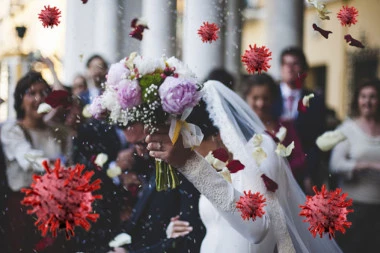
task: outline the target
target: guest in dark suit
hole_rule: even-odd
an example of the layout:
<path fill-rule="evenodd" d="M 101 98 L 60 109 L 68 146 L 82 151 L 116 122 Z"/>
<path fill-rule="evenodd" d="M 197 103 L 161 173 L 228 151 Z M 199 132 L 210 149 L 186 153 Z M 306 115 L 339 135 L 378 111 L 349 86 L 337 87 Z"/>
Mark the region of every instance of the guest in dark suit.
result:
<path fill-rule="evenodd" d="M 148 157 L 146 148 L 145 139 L 146 135 L 142 124 L 134 124 L 124 130 L 128 142 L 135 145 L 137 154 L 145 158 L 147 163 L 145 166 L 150 169 L 147 173 L 147 181 L 143 186 L 142 193 L 132 213 L 132 217 L 123 228 L 120 232 L 125 232 L 132 236 L 132 244 L 125 246 L 124 250 L 118 248 L 116 252 L 126 252 L 130 253 L 135 252 L 155 252 L 159 253 L 164 252 L 182 253 L 187 252 L 192 253 L 199 252 L 202 240 L 205 234 L 205 230 L 198 213 L 199 192 L 185 178 L 178 174 L 181 183 L 175 190 L 163 191 L 159 192 L 156 190 L 155 177 L 155 169 L 154 160 Z M 194 229 L 185 236 L 172 239 L 167 239 L 166 230 L 171 218 L 178 215 L 192 225 Z M 140 168 L 144 170 L 147 168 Z"/>
<path fill-rule="evenodd" d="M 302 145 L 307 156 L 307 165 L 308 171 L 314 184 L 321 185 L 323 180 L 319 175 L 319 167 L 321 156 L 319 149 L 316 146 L 315 141 L 318 136 L 323 133 L 325 129 L 326 109 L 323 97 L 316 93 L 314 98 L 310 100 L 310 106 L 305 114 L 297 111 L 298 101 L 306 95 L 308 95 L 313 92 L 303 87 L 303 80 L 302 76 L 306 74 L 308 67 L 306 58 L 302 50 L 293 46 L 283 51 L 281 55 L 281 80 L 280 85 L 283 110 L 281 117 L 282 120 L 293 121 L 298 135 L 300 138 Z"/>

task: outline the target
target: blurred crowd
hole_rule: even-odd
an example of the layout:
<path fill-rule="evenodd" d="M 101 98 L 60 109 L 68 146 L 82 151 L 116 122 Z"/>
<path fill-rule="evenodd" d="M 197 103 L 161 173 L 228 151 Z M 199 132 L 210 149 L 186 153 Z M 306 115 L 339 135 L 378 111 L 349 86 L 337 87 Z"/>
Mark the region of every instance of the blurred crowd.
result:
<path fill-rule="evenodd" d="M 52 61 L 48 58 L 39 59 L 53 72 L 54 84 L 48 84 L 38 72 L 30 71 L 19 80 L 14 91 L 14 107 L 17 117 L 1 124 L 0 180 L 1 190 L 0 236 L 5 244 L 0 246 L 6 252 L 50 252 L 107 252 L 113 250 L 108 244 L 116 235 L 125 232 L 132 236 L 133 242 L 119 252 L 198 252 L 205 230 L 199 217 L 198 208 L 199 192 L 180 175 L 181 185 L 177 189 L 166 192 L 155 192 L 155 181 L 154 160 L 148 157 L 143 126 L 125 127 L 111 125 L 104 121 L 84 117 L 82 111 L 96 96 L 102 93 L 102 84 L 106 79 L 108 64 L 100 55 L 93 55 L 86 63 L 86 73 L 78 74 L 69 86 L 63 85 L 58 78 Z M 337 238 L 344 252 L 368 252 L 380 236 L 380 224 L 375 215 L 380 211 L 380 80 L 366 80 L 358 85 L 352 99 L 349 117 L 341 123 L 333 110 L 326 107 L 323 94 L 304 88 L 304 77 L 308 70 L 307 59 L 300 48 L 288 48 L 281 54 L 281 80 L 277 81 L 267 74 L 250 75 L 243 78 L 243 97 L 264 124 L 268 133 L 275 136 L 283 126 L 288 132 L 282 143 L 287 146 L 294 141 L 295 147 L 288 160 L 295 179 L 306 194 L 312 195 L 314 184 L 319 188 L 324 184 L 333 189 L 340 186 L 353 199 L 354 212 L 347 216 L 353 224 L 346 234 Z M 31 186 L 33 174 L 44 173 L 40 164 L 43 159 L 52 162 L 59 158 L 67 166 L 78 163 L 86 165 L 86 170 L 95 171 L 95 177 L 102 179 L 102 188 L 97 192 L 103 195 L 103 199 L 95 202 L 94 210 L 101 216 L 88 233 L 80 228 L 75 230 L 76 236 L 67 242 L 60 234 L 57 238 L 42 237 L 33 224 L 34 220 L 20 203 L 24 196 L 20 189 Z M 59 107 L 46 114 L 37 113 L 37 109 L 52 90 L 67 90 L 70 94 L 70 106 Z M 316 145 L 316 139 L 325 132 L 339 128 L 346 133 L 347 139 L 336 146 L 332 152 L 322 152 Z M 222 69 L 214 69 L 206 79 L 220 81 L 231 89 L 235 88 L 234 76 Z M 171 236 L 167 235 L 167 225 L 178 217 L 191 223 L 192 231 L 171 232 Z M 315 94 L 306 113 L 298 111 L 298 102 L 311 93 Z M 109 158 L 102 167 L 96 166 L 93 158 L 102 153 Z M 107 169 L 120 168 L 121 173 L 113 178 L 107 174 Z"/>

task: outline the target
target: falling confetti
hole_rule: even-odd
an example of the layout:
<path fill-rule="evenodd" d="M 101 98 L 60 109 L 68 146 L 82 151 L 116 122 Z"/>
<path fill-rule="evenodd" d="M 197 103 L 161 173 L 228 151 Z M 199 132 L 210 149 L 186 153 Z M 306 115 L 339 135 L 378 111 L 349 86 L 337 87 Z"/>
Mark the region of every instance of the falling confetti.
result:
<path fill-rule="evenodd" d="M 136 18 L 131 21 L 131 28 L 133 28 L 133 29 L 129 34 L 130 37 L 137 39 L 141 41 L 143 38 L 143 33 L 145 29 L 149 29 L 147 25 L 144 21 L 140 20 L 137 18 Z"/>
<path fill-rule="evenodd" d="M 213 23 L 203 22 L 203 25 L 198 29 L 198 33 L 204 43 L 212 43 L 212 41 L 216 41 L 218 38 L 218 33 L 220 30 L 220 29 L 217 24 Z"/>
<path fill-rule="evenodd" d="M 329 31 L 323 29 L 319 27 L 314 23 L 312 26 L 314 30 L 319 32 L 321 35 L 327 39 L 328 39 L 329 34 L 333 32 Z"/>
<path fill-rule="evenodd" d="M 337 17 L 340 21 L 342 26 L 349 26 L 353 25 L 357 23 L 358 10 L 354 7 L 343 6 L 342 8 L 337 15 Z"/>
<path fill-rule="evenodd" d="M 344 38 L 349 45 L 352 46 L 360 48 L 362 48 L 362 49 L 366 47 L 360 42 L 361 41 L 355 39 L 349 34 L 348 34 L 344 36 Z"/>
<path fill-rule="evenodd" d="M 24 205 L 33 207 L 26 213 L 31 214 L 35 213 L 38 219 L 35 224 L 42 234 L 45 237 L 49 229 L 53 236 L 56 237 L 58 229 L 65 229 L 67 239 L 74 235 L 74 226 L 80 226 L 88 231 L 91 226 L 87 219 L 94 222 L 99 218 L 99 214 L 92 213 L 92 202 L 96 199 L 101 199 L 102 195 L 92 195 L 93 191 L 100 189 L 101 180 L 97 179 L 90 184 L 90 180 L 95 172 L 86 172 L 82 174 L 85 166 L 77 164 L 74 169 L 70 168 L 66 169 L 62 167 L 59 158 L 55 163 L 55 167 L 53 171 L 49 168 L 47 161 L 43 161 L 43 165 L 47 173 L 42 176 L 33 175 L 33 182 L 30 189 L 23 188 L 22 190 L 26 195 L 21 203 Z"/>
<path fill-rule="evenodd" d="M 82 0 L 82 3 L 85 4 L 89 1 L 87 0 Z"/>
<path fill-rule="evenodd" d="M 241 216 L 244 220 L 252 218 L 253 221 L 255 221 L 257 217 L 262 217 L 265 213 L 264 209 L 262 208 L 266 205 L 265 202 L 266 200 L 263 195 L 258 192 L 254 194 L 252 194 L 250 190 L 248 192 L 244 191 L 244 196 L 241 196 L 239 201 L 236 202 L 236 208 L 241 212 Z"/>
<path fill-rule="evenodd" d="M 41 10 L 40 14 L 38 16 L 42 23 L 45 28 L 49 27 L 53 28 L 54 25 L 58 26 L 59 22 L 60 23 L 59 19 L 61 16 L 61 11 L 56 7 L 50 7 L 50 4 L 48 7 L 44 6 L 45 9 Z"/>
<path fill-rule="evenodd" d="M 267 71 L 270 67 L 269 63 L 268 63 L 272 58 L 269 57 L 273 54 L 269 51 L 269 49 L 264 46 L 260 47 L 256 47 L 256 43 L 253 48 L 250 44 L 249 47 L 250 49 L 245 51 L 244 55 L 242 57 L 242 62 L 246 65 L 246 69 L 248 73 L 252 73 L 253 74 L 256 70 L 259 74 L 262 71 Z"/>
<path fill-rule="evenodd" d="M 262 178 L 266 187 L 268 191 L 275 192 L 278 188 L 278 184 L 270 178 L 268 177 L 264 174 L 262 174 L 261 178 Z"/>
<path fill-rule="evenodd" d="M 351 209 L 346 209 L 352 205 L 352 198 L 346 201 L 347 193 L 341 194 L 342 190 L 339 188 L 333 191 L 327 191 L 325 185 L 323 185 L 320 192 L 318 191 L 316 186 L 313 187 L 315 194 L 314 196 L 307 196 L 305 204 L 300 206 L 301 209 L 300 216 L 305 216 L 306 218 L 305 222 L 309 222 L 310 224 L 309 230 L 315 238 L 318 233 L 322 239 L 323 233 L 328 233 L 330 239 L 335 236 L 335 232 L 338 231 L 345 233 L 345 229 L 351 227 L 351 222 L 347 221 L 347 214 L 354 211 Z"/>

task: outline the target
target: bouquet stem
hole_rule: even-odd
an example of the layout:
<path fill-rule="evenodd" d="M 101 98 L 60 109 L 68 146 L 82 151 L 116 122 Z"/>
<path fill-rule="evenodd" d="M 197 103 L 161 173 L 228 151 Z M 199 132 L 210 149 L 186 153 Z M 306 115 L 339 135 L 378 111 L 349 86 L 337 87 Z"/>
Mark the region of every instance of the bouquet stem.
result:
<path fill-rule="evenodd" d="M 156 190 L 159 191 L 165 190 L 174 189 L 179 185 L 179 180 L 174 168 L 172 166 L 165 162 L 159 159 L 156 159 Z"/>

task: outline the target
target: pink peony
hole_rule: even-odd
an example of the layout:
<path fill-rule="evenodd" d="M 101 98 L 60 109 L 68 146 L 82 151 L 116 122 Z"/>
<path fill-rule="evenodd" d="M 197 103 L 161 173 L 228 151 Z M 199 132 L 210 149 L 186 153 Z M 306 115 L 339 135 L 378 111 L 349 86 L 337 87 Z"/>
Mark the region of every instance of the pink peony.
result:
<path fill-rule="evenodd" d="M 169 113 L 178 115 L 183 113 L 186 108 L 191 108 L 195 106 L 200 101 L 201 96 L 197 90 L 197 85 L 188 80 L 180 78 L 171 77 L 167 77 L 163 83 L 159 88 L 159 95 L 161 99 L 163 110 Z"/>
<path fill-rule="evenodd" d="M 123 110 L 124 109 L 131 108 L 138 105 L 142 103 L 141 93 L 141 89 L 137 81 L 136 80 L 132 81 L 128 80 L 122 80 L 119 84 L 117 93 L 119 102 Z"/>
<path fill-rule="evenodd" d="M 112 86 L 116 86 L 122 79 L 126 78 L 130 73 L 129 69 L 121 62 L 113 64 L 112 64 L 109 70 L 107 77 L 107 84 Z"/>
<path fill-rule="evenodd" d="M 102 97 L 100 96 L 96 97 L 95 98 L 89 107 L 89 112 L 94 118 L 99 119 L 100 119 L 102 115 L 106 110 L 103 108 L 102 103 Z"/>

